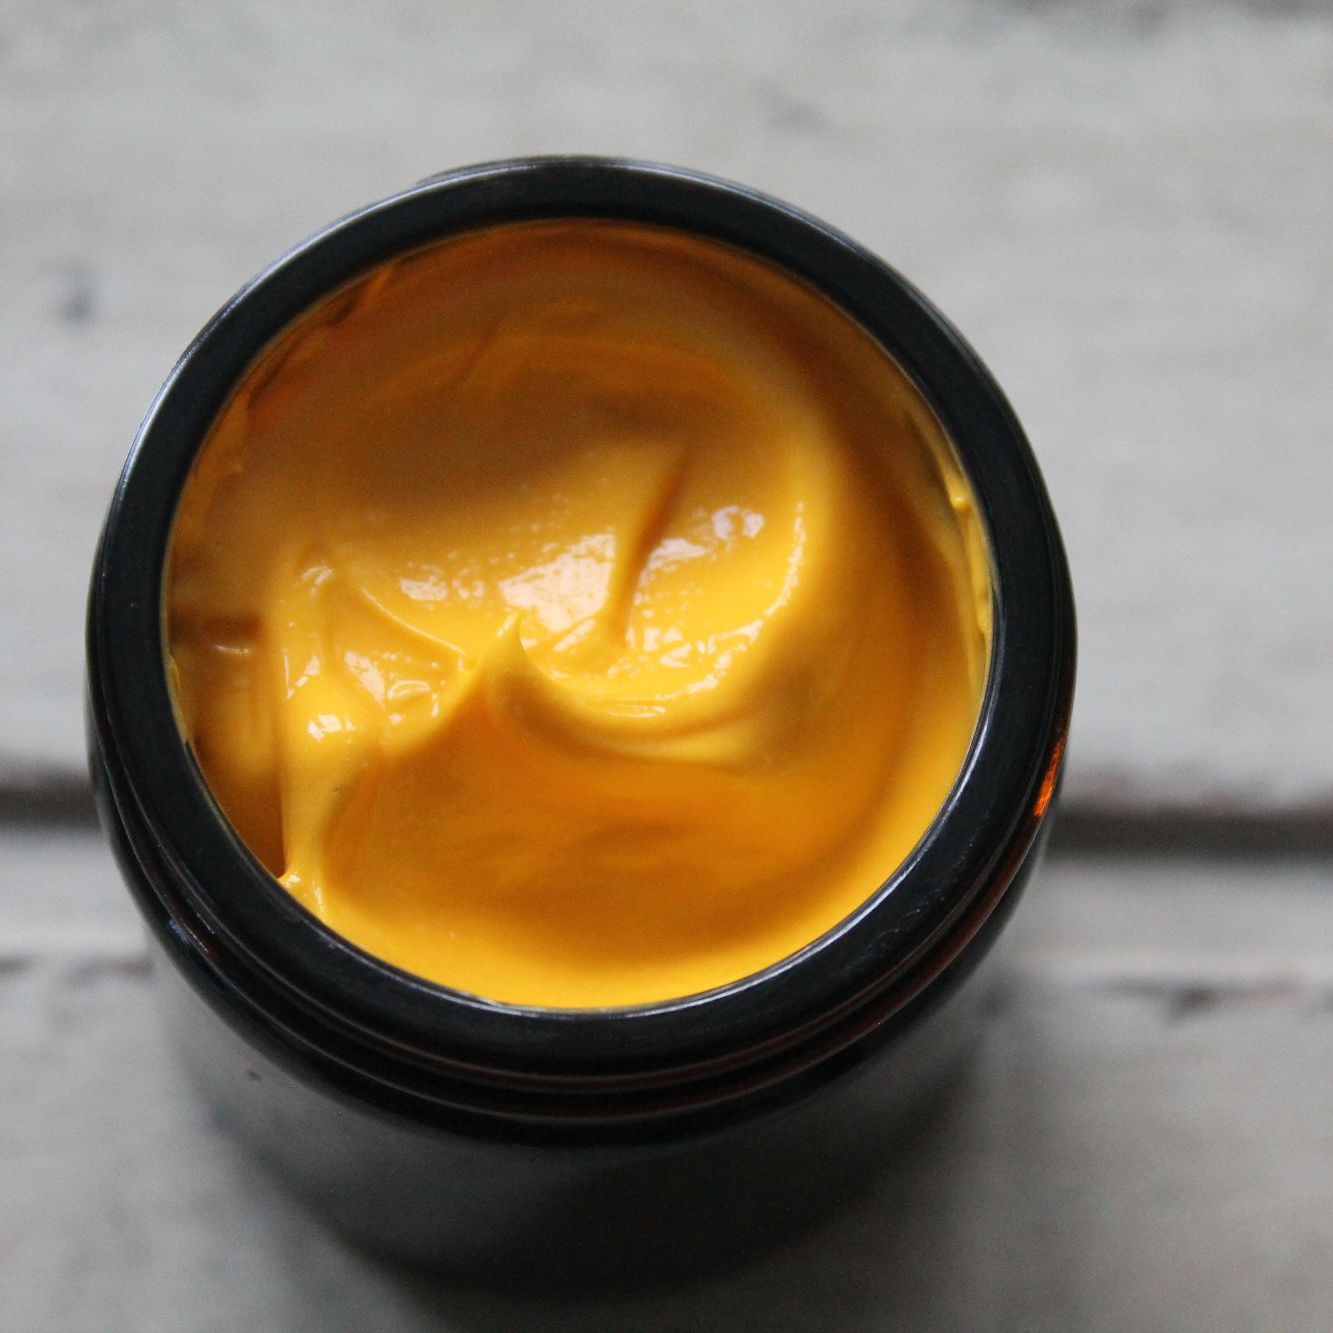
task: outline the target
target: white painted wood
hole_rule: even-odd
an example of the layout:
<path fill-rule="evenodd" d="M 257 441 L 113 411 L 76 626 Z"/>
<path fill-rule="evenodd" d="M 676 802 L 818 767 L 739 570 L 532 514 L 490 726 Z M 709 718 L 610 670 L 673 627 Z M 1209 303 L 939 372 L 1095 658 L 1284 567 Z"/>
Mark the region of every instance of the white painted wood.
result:
<path fill-rule="evenodd" d="M 0 488 L 0 775 L 13 782 L 79 766 L 80 615 L 97 521 L 136 423 L 173 359 L 205 317 L 260 265 L 334 215 L 448 165 L 528 151 L 630 152 L 744 178 L 824 215 L 876 248 L 929 291 L 990 360 L 1031 431 L 1066 529 L 1082 610 L 1082 677 L 1070 799 L 1105 805 L 1333 806 L 1333 751 L 1324 714 L 1333 682 L 1333 545 L 1328 517 L 1333 475 L 1333 12 L 1326 6 L 1203 5 L 1181 0 L 1059 5 L 939 3 L 616 4 L 520 0 L 504 6 L 395 4 L 60 5 L 13 0 L 0 14 Z"/>
<path fill-rule="evenodd" d="M 33 959 L 65 956 L 81 960 L 102 959 L 113 965 L 139 966 L 145 959 L 142 929 L 138 915 L 116 869 L 107 842 L 98 832 L 88 829 L 53 833 L 42 828 L 0 827 L 0 966 L 25 964 Z"/>
<path fill-rule="evenodd" d="M 93 836 L 5 837 L 0 851 L 0 1148 L 6 1171 L 0 1202 L 0 1328 L 7 1330 L 426 1330 L 597 1329 L 1048 1330 L 1052 1333 L 1317 1329 L 1333 1307 L 1333 1079 L 1333 888 L 1328 864 L 1054 860 L 1014 922 L 1009 981 L 990 1017 L 985 1042 L 962 1088 L 861 1202 L 795 1246 L 742 1270 L 648 1296 L 545 1302 L 414 1279 L 370 1261 L 323 1233 L 211 1131 L 183 1090 L 158 1030 L 150 980 L 109 860 Z M 105 923 L 105 939 L 60 939 L 60 932 L 79 920 Z"/>

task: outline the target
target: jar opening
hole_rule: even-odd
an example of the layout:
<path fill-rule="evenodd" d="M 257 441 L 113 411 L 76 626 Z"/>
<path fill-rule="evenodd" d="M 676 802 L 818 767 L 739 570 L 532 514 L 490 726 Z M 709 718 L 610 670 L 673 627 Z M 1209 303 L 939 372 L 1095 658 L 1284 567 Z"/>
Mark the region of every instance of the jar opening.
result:
<path fill-rule="evenodd" d="M 307 911 L 365 952 L 434 983 L 507 1005 L 584 1010 L 670 1002 L 746 979 L 792 957 L 863 909 L 930 827 L 956 780 L 974 736 L 990 658 L 992 584 L 988 543 L 968 478 L 934 413 L 893 357 L 826 297 L 772 264 L 698 234 L 618 220 L 519 221 L 463 233 L 384 261 L 314 304 L 252 360 L 212 424 L 181 494 L 166 568 L 163 629 L 179 723 L 224 814 L 251 851 Z"/>

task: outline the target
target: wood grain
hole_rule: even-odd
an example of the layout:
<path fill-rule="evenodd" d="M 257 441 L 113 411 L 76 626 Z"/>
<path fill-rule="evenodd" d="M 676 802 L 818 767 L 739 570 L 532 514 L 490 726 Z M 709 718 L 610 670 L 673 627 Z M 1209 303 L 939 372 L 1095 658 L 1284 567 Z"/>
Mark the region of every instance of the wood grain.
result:
<path fill-rule="evenodd" d="M 29 1330 L 473 1329 L 959 1330 L 1255 1330 L 1323 1328 L 1333 1297 L 1333 1081 L 1333 903 L 1327 863 L 1053 859 L 1016 918 L 1006 975 L 969 1076 L 856 1203 L 822 1230 L 746 1269 L 643 1297 L 544 1302 L 413 1279 L 353 1253 L 326 1234 L 216 1136 L 185 1092 L 160 1034 L 137 924 L 98 838 L 9 833 L 0 847 L 0 1138 L 6 1166 L 0 1213 L 0 1327 Z"/>
<path fill-rule="evenodd" d="M 80 770 L 81 604 L 100 515 L 137 422 L 173 359 L 205 317 L 259 266 L 333 216 L 448 165 L 530 151 L 599 150 L 677 161 L 746 180 L 809 207 L 873 246 L 928 290 L 989 359 L 1030 430 L 1064 524 L 1079 594 L 1084 650 L 1068 798 L 1085 809 L 1333 810 L 1333 760 L 1325 714 L 1333 673 L 1333 547 L 1327 497 L 1333 492 L 1333 12 L 1325 5 L 914 3 L 638 5 L 544 3 L 275 6 L 109 3 L 89 8 L 14 0 L 0 12 L 0 554 L 0 783 L 19 788 Z"/>

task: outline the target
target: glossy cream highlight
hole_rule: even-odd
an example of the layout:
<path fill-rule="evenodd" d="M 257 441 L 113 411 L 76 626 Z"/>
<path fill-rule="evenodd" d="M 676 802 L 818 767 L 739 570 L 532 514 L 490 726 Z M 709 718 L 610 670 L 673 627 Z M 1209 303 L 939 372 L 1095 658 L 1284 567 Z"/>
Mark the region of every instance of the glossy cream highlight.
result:
<path fill-rule="evenodd" d="M 377 269 L 318 307 L 260 355 L 215 423 L 181 499 L 167 575 L 166 639 L 181 726 L 222 809 L 253 852 L 306 908 L 359 947 L 413 973 L 501 1002 L 562 1007 L 636 1004 L 687 995 L 748 975 L 800 949 L 864 904 L 922 835 L 956 779 L 975 726 L 989 653 L 990 569 L 968 489 L 933 417 L 894 362 L 828 302 L 771 267 L 714 243 L 636 224 L 570 221 L 503 226 L 456 238 Z"/>

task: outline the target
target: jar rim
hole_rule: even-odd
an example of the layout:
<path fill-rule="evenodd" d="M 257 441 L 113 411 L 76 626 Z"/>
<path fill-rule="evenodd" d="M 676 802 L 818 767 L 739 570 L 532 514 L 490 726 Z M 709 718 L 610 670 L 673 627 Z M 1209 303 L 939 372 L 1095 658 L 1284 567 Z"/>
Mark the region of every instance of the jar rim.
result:
<path fill-rule="evenodd" d="M 826 224 L 746 187 L 677 168 L 620 159 L 562 157 L 509 160 L 450 171 L 342 218 L 292 250 L 242 288 L 190 344 L 154 401 L 130 451 L 103 530 L 89 601 L 90 724 L 112 800 L 160 858 L 180 892 L 157 906 L 205 966 L 239 971 L 291 1005 L 290 1024 L 329 1025 L 470 1085 L 551 1091 L 553 1080 L 644 1098 L 694 1068 L 701 1087 L 748 1078 L 777 1051 L 797 1051 L 854 1014 L 895 1012 L 929 984 L 927 960 L 963 947 L 990 914 L 1038 831 L 1060 761 L 1072 694 L 1073 606 L 1063 549 L 1040 475 L 1015 415 L 978 357 L 927 300 L 883 261 Z M 493 1002 L 406 973 L 350 944 L 301 907 L 244 846 L 214 801 L 175 720 L 162 637 L 163 576 L 177 500 L 212 422 L 260 350 L 319 300 L 376 265 L 461 231 L 556 218 L 616 220 L 663 226 L 731 245 L 800 279 L 846 313 L 889 353 L 938 419 L 972 487 L 991 545 L 994 616 L 990 672 L 969 751 L 952 789 L 918 845 L 858 910 L 802 949 L 759 972 L 698 995 L 612 1009 L 558 1009 Z"/>

